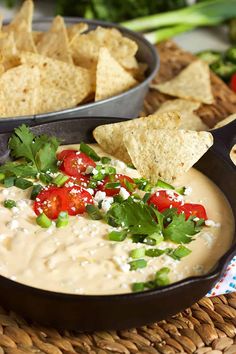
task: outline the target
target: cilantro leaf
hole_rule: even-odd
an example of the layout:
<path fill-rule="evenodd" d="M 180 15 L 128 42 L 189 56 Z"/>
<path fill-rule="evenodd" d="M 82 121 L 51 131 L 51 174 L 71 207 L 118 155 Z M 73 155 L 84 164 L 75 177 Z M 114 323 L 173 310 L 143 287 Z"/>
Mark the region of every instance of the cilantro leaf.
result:
<path fill-rule="evenodd" d="M 152 214 L 151 208 L 147 205 L 140 201 L 135 201 L 131 198 L 129 198 L 121 203 L 114 203 L 109 210 L 106 216 L 109 224 L 123 227 L 128 229 L 132 234 L 139 235 L 151 235 L 156 232 L 160 231 L 160 226 L 155 220 Z"/>
<path fill-rule="evenodd" d="M 185 220 L 185 215 L 183 214 L 177 214 L 173 215 L 172 220 L 169 224 L 164 230 L 164 236 L 166 240 L 170 240 L 175 243 L 190 243 L 193 239 L 192 235 L 193 236 L 199 232 L 199 226 L 197 229 L 193 220 L 190 218 L 187 220 Z"/>
<path fill-rule="evenodd" d="M 28 177 L 29 178 L 34 178 L 37 174 L 37 170 L 32 164 L 22 163 L 21 164 L 14 162 L 8 162 L 1 166 L 0 167 L 0 173 L 4 173 L 7 177 L 12 176 L 20 177 L 24 178 Z"/>
<path fill-rule="evenodd" d="M 10 139 L 8 145 L 11 152 L 11 156 L 17 159 L 19 158 L 27 160 L 25 161 L 29 164 L 22 164 L 22 169 L 24 165 L 27 170 L 30 162 L 30 167 L 38 172 L 45 172 L 49 170 L 53 172 L 57 171 L 57 165 L 56 152 L 59 145 L 59 141 L 54 137 L 50 137 L 46 135 L 34 136 L 34 135 L 27 126 L 23 124 L 19 127 L 15 129 L 14 133 Z M 20 172 L 25 174 L 25 178 L 27 176 L 27 172 Z M 6 163 L 3 167 L 6 169 L 7 165 Z"/>

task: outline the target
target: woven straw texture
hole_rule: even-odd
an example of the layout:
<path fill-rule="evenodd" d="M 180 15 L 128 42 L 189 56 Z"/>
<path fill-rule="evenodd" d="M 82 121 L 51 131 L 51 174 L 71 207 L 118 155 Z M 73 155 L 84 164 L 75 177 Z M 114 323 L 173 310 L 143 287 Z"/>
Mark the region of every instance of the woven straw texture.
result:
<path fill-rule="evenodd" d="M 12 312 L 7 312 L 0 307 L 0 354 L 70 354 L 74 353 L 85 354 L 158 354 L 190 353 L 203 354 L 236 354 L 236 293 L 228 295 L 202 299 L 191 307 L 173 317 L 141 328 L 119 331 L 106 331 L 89 334 L 65 331 L 61 332 L 51 328 L 44 328 L 35 324 L 30 324 Z M 216 100 L 216 104 L 208 106 L 202 105 L 199 109 L 198 113 L 201 117 L 210 127 L 231 113 L 236 112 L 236 95 L 232 93 L 222 81 L 212 74 L 212 82 L 213 90 Z M 183 51 L 172 42 L 167 42 L 160 45 L 161 67 L 155 82 L 164 81 L 174 76 L 194 58 L 191 54 Z M 149 92 L 144 106 L 145 114 L 154 112 L 169 97 L 153 90 Z"/>

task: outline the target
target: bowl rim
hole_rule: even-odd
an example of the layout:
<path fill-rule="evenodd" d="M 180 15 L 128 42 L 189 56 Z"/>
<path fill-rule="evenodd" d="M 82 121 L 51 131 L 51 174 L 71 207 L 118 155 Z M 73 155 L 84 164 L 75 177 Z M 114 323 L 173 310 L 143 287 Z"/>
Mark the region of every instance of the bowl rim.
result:
<path fill-rule="evenodd" d="M 161 294 L 162 295 L 178 288 L 183 288 L 194 283 L 199 283 L 206 282 L 210 280 L 214 281 L 223 274 L 230 261 L 236 254 L 236 218 L 235 221 L 235 228 L 231 246 L 217 261 L 211 271 L 203 275 L 187 277 L 177 282 L 156 289 L 137 292 L 133 292 L 118 294 L 106 294 L 102 295 L 88 294 L 81 295 L 79 294 L 65 293 L 33 287 L 33 286 L 21 283 L 1 275 L 0 276 L 0 281 L 8 282 L 11 286 L 20 288 L 23 290 L 29 290 L 35 294 L 40 296 L 53 297 L 60 300 L 67 301 L 75 300 L 82 301 L 112 301 L 117 299 L 122 300 L 137 298 L 145 296 L 149 297 Z M 112 122 L 127 120 L 130 120 L 130 118 L 123 119 L 118 117 L 100 117 L 96 116 L 88 117 L 82 116 L 84 117 L 60 118 L 51 122 L 41 122 L 29 128 L 33 129 L 48 124 L 54 124 L 58 122 L 68 122 L 68 120 L 77 121 L 82 119 L 91 120 L 106 120 L 108 119 Z M 225 163 L 232 169 L 232 168 L 236 170 L 236 167 L 225 156 L 221 156 Z M 214 142 L 213 146 L 209 150 L 218 156 L 220 155 L 217 149 L 218 142 Z M 0 139 L 2 135 L 9 135 L 13 130 L 12 128 L 11 131 L 0 133 Z M 220 129 L 224 130 L 225 127 L 216 129 L 218 133 Z M 232 122 L 228 124 L 231 126 L 235 123 Z"/>
<path fill-rule="evenodd" d="M 73 24 L 83 22 L 97 27 L 100 26 L 108 28 L 115 28 L 119 30 L 122 34 L 128 34 L 128 38 L 129 38 L 135 41 L 136 39 L 142 42 L 150 52 L 152 56 L 154 65 L 152 69 L 148 75 L 142 82 L 126 91 L 111 97 L 94 102 L 87 103 L 71 108 L 61 110 L 38 114 L 21 116 L 7 117 L 4 118 L 4 121 L 9 120 L 8 119 L 12 121 L 16 119 L 19 120 L 34 119 L 38 120 L 48 118 L 55 117 L 55 115 L 69 115 L 73 113 L 81 111 L 85 109 L 91 109 L 107 103 L 111 103 L 126 96 L 126 95 L 130 93 L 134 93 L 139 90 L 145 87 L 153 79 L 157 72 L 160 66 L 160 60 L 158 52 L 155 46 L 150 43 L 145 37 L 138 33 L 128 29 L 118 24 L 111 22 L 107 22 L 99 20 L 95 20 L 87 19 L 79 17 L 69 17 L 63 16 L 65 23 Z M 45 17 L 41 17 L 36 19 L 32 21 L 32 26 L 39 24 L 50 24 L 55 17 L 49 16 Z M 10 23 L 7 19 L 6 21 L 3 21 L 3 25 Z"/>

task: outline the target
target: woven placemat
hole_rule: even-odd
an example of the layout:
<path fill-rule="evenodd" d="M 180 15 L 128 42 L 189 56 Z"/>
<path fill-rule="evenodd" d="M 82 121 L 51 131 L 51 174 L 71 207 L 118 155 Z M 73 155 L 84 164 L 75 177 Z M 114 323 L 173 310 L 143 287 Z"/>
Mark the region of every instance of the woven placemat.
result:
<path fill-rule="evenodd" d="M 225 296 L 221 296 L 210 298 L 204 298 L 190 308 L 170 318 L 148 326 L 144 326 L 140 328 L 120 331 L 110 331 L 96 332 L 92 334 L 79 333 L 68 331 L 60 332 L 54 329 L 41 327 L 36 325 L 30 325 L 17 315 L 11 312 L 9 314 L 0 307 L 0 354 L 31 354 L 35 353 L 60 354 L 84 353 L 95 354 L 129 354 L 133 353 L 142 354 L 155 354 L 159 353 L 168 354 L 180 353 L 215 354 L 236 354 L 236 293 Z"/>
<path fill-rule="evenodd" d="M 87 353 L 92 354 L 154 354 L 158 353 L 165 354 L 183 353 L 212 354 L 236 354 L 236 292 L 228 295 L 202 299 L 191 307 L 173 317 L 141 328 L 119 331 L 106 331 L 89 334 L 67 331 L 60 332 L 52 328 L 45 328 L 35 324 L 30 324 L 13 312 L 7 312 L 0 307 L 0 354 L 32 354 L 36 353 L 57 354 Z M 221 80 L 212 75 L 212 80 L 216 101 L 215 105 L 201 106 L 198 113 L 201 117 L 210 127 L 231 113 L 236 112 L 236 97 Z M 191 54 L 183 51 L 172 42 L 166 42 L 159 46 L 161 61 L 161 68 L 155 80 L 159 82 L 169 79 L 176 74 L 194 58 Z M 149 114 L 156 110 L 162 102 L 171 98 L 151 89 L 145 102 L 145 114 Z"/>

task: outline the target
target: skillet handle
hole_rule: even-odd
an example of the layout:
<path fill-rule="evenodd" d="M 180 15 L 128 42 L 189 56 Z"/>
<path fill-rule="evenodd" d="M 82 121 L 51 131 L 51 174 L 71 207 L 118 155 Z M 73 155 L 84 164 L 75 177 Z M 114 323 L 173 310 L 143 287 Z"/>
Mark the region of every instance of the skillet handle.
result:
<path fill-rule="evenodd" d="M 214 138 L 214 146 L 218 151 L 221 155 L 232 163 L 232 162 L 229 155 L 232 148 L 236 143 L 236 120 L 235 120 L 230 123 L 220 128 L 211 131 L 212 134 Z"/>

